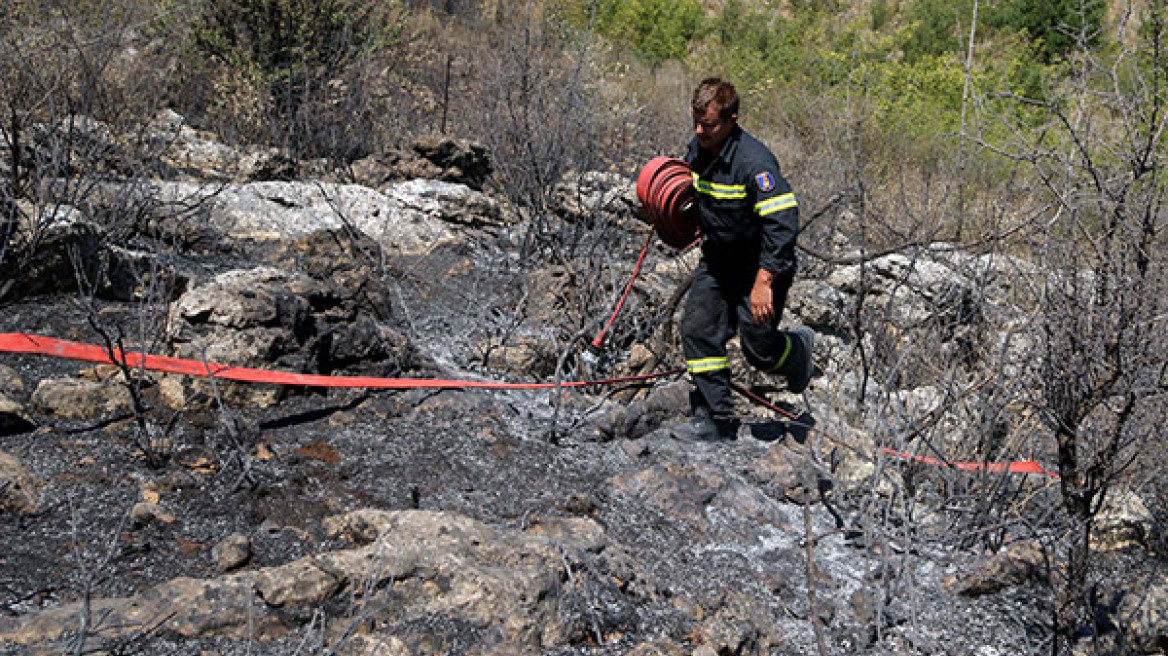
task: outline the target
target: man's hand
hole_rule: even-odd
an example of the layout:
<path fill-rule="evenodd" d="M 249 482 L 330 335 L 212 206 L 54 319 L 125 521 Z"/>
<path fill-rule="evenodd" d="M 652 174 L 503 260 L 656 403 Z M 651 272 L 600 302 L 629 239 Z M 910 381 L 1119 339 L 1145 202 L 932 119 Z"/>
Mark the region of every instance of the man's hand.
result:
<path fill-rule="evenodd" d="M 773 303 L 773 296 L 772 285 L 774 274 L 766 269 L 759 269 L 750 296 L 750 307 L 755 324 L 767 324 L 772 320 L 775 314 L 775 309 Z"/>

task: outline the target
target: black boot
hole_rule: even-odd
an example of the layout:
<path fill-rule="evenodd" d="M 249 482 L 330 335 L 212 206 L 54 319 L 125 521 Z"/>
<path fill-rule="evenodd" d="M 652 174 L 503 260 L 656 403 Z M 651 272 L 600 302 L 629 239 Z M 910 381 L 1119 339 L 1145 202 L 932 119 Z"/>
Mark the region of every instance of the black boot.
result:
<path fill-rule="evenodd" d="M 806 389 L 810 382 L 814 371 L 813 360 L 814 331 L 806 326 L 801 326 L 789 334 L 789 338 L 796 342 L 788 360 L 778 372 L 786 378 L 788 391 L 794 394 L 800 394 Z"/>
<path fill-rule="evenodd" d="M 698 406 L 694 411 L 692 418 L 687 422 L 673 427 L 670 431 L 671 437 L 680 441 L 691 442 L 708 442 L 731 441 L 736 439 L 740 423 L 737 419 L 730 417 L 713 415 L 706 406 Z"/>

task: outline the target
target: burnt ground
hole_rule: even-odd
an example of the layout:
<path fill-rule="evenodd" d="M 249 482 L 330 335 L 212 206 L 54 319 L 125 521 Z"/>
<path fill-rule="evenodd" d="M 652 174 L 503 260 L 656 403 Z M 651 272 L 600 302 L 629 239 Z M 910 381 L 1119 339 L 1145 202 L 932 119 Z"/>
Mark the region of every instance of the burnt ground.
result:
<path fill-rule="evenodd" d="M 17 456 L 45 483 L 38 514 L 6 517 L 0 525 L 0 613 L 14 617 L 82 597 L 128 595 L 176 576 L 215 577 L 211 547 L 233 533 L 252 537 L 252 567 L 275 565 L 335 547 L 323 535 L 321 519 L 349 510 L 419 508 L 457 512 L 498 526 L 522 528 L 547 515 L 591 516 L 607 529 L 610 545 L 579 575 L 592 578 L 591 598 L 565 604 L 564 612 L 584 613 L 602 637 L 557 653 L 622 654 L 637 644 L 665 638 L 683 644 L 696 618 L 733 607 L 741 597 L 771 630 L 772 653 L 817 654 L 805 574 L 802 509 L 762 465 L 775 449 L 795 446 L 746 440 L 723 446 L 679 445 L 657 434 L 634 440 L 595 440 L 588 412 L 599 399 L 579 390 L 558 396 L 544 392 L 300 390 L 275 407 L 187 411 L 177 423 L 164 465 L 152 466 L 136 447 L 134 419 L 125 416 L 75 422 L 36 414 L 37 431 L 0 437 L 0 450 Z M 875 553 L 848 541 L 826 508 L 816 502 L 810 509 L 820 576 L 817 607 L 833 653 L 1031 654 L 1049 651 L 1048 590 L 1027 584 L 975 599 L 945 593 L 940 582 L 973 556 L 923 544 L 911 553 Z M 394 309 L 395 322 L 450 376 L 503 375 L 473 367 L 453 372 L 448 363 L 471 360 L 473 337 L 488 329 L 466 318 L 467 304 L 505 304 L 507 279 L 491 279 L 491 268 L 462 267 L 463 279 L 436 287 L 404 289 L 409 306 Z M 28 332 L 90 342 L 96 338 L 77 302 L 61 296 L 27 299 L 0 312 L 0 332 Z M 294 634 L 273 644 L 253 644 L 219 638 L 176 642 L 164 636 L 148 636 L 126 653 L 302 653 L 306 635 Z M 44 378 L 71 376 L 92 365 L 44 357 L 5 354 L 0 361 L 18 371 L 29 393 Z M 146 489 L 158 492 L 167 517 L 132 527 L 127 515 Z M 456 653 L 473 653 L 473 631 L 452 624 L 430 627 Z M 444 260 L 402 262 L 422 279 L 458 268 Z M 627 491 L 629 481 L 646 472 L 682 472 L 660 484 Z M 133 317 L 135 308 L 106 302 L 106 318 Z M 680 479 L 679 489 L 660 489 Z"/>

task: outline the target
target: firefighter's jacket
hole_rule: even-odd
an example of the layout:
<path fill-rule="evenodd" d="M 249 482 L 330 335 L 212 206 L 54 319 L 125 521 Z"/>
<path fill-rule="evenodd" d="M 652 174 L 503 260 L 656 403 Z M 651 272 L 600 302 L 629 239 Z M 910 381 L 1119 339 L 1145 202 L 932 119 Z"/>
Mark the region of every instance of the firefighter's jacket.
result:
<path fill-rule="evenodd" d="M 699 212 L 703 254 L 712 268 L 754 269 L 763 268 L 783 277 L 793 276 L 796 264 L 795 245 L 799 225 L 797 203 L 788 183 L 782 176 L 776 159 L 769 149 L 739 126 L 735 126 L 718 156 L 700 149 L 696 138 L 691 141 L 685 158 L 692 171 Z"/>

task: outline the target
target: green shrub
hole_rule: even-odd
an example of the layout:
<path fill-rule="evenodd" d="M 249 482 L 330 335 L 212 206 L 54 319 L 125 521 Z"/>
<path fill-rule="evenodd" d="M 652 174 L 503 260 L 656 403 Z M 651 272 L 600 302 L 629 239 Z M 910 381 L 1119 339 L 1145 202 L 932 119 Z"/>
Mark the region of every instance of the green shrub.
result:
<path fill-rule="evenodd" d="M 334 67 L 354 58 L 375 36 L 369 28 L 370 4 L 353 0 L 209 0 L 194 33 L 196 47 L 229 66 L 255 66 L 266 76 L 274 80 L 289 80 L 324 67 Z"/>
<path fill-rule="evenodd" d="M 895 16 L 895 11 L 889 4 L 889 0 L 874 0 L 870 7 L 870 29 L 873 31 L 882 31 L 886 26 L 891 24 Z"/>
<path fill-rule="evenodd" d="M 905 59 L 911 62 L 950 53 L 959 52 L 962 41 L 967 35 L 972 14 L 970 3 L 966 0 L 917 0 L 910 5 L 905 12 L 906 26 L 903 47 Z M 959 25 L 962 29 L 963 34 L 958 32 Z"/>
<path fill-rule="evenodd" d="M 1046 64 L 1065 58 L 1082 44 L 1091 49 L 1100 43 L 1106 12 L 1106 3 L 1102 0 L 1005 0 L 988 12 L 988 24 L 998 31 L 1015 31 L 1023 33 L 1038 46 L 1038 52 Z"/>
<path fill-rule="evenodd" d="M 1048 64 L 1065 58 L 1082 44 L 1091 49 L 1100 45 L 1106 10 L 1105 0 L 1004 0 L 1000 2 L 979 4 L 978 40 L 994 40 L 1014 34 L 1021 34 L 1034 45 L 1042 63 Z M 968 0 L 914 0 L 904 11 L 904 36 L 902 46 L 907 60 L 963 51 L 962 45 L 968 36 L 973 15 L 972 3 Z M 874 29 L 881 29 L 888 21 L 887 12 L 878 5 L 872 8 Z M 880 27 L 876 27 L 876 15 L 884 16 Z"/>
<path fill-rule="evenodd" d="M 669 59 L 685 59 L 690 43 L 702 30 L 706 12 L 699 0 L 569 0 L 565 3 L 565 15 L 578 27 L 590 26 L 598 33 L 615 43 L 627 45 L 651 63 L 658 64 Z"/>
<path fill-rule="evenodd" d="M 400 3 L 393 0 L 370 2 L 363 0 L 206 0 L 191 29 L 191 45 L 197 60 L 207 59 L 211 67 L 203 73 L 213 79 L 207 111 L 233 124 L 242 139 L 263 141 L 288 148 L 297 156 L 351 155 L 355 144 L 336 144 L 335 134 L 344 124 L 346 111 L 337 109 L 354 106 L 352 94 L 361 91 L 346 79 L 363 56 L 393 41 L 396 35 L 393 19 Z"/>
<path fill-rule="evenodd" d="M 741 0 L 727 0 L 720 11 L 709 19 L 704 42 L 693 65 L 699 69 L 723 73 L 734 80 L 740 92 L 747 96 L 766 93 L 794 84 L 815 83 L 838 74 L 837 45 L 851 38 L 850 31 L 832 32 L 832 22 L 826 19 L 828 10 L 819 5 L 793 6 L 789 15 L 778 16 L 774 11 L 763 10 Z"/>

